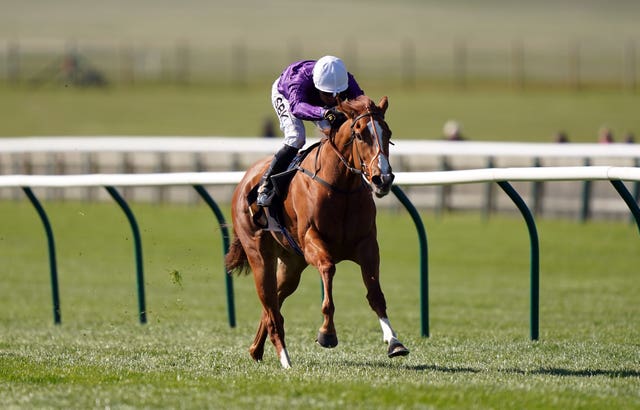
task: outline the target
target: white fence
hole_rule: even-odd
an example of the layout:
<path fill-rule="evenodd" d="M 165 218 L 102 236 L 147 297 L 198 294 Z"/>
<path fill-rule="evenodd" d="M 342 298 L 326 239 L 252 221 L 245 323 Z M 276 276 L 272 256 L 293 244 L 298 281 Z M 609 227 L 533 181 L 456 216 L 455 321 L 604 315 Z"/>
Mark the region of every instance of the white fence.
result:
<path fill-rule="evenodd" d="M 0 138 L 0 174 L 8 175 L 25 174 L 55 175 L 74 174 L 107 174 L 241 172 L 257 159 L 275 152 L 281 143 L 281 139 L 206 137 L 143 137 L 120 136 L 116 137 L 50 137 Z M 430 173 L 453 170 L 462 171 L 485 168 L 519 168 L 525 177 L 532 175 L 531 167 L 575 167 L 588 165 L 595 169 L 599 167 L 637 167 L 640 161 L 640 145 L 626 144 L 581 144 L 462 142 L 407 140 L 395 140 L 392 149 L 392 163 L 400 182 L 404 172 L 426 172 Z M 517 179 L 515 186 L 537 213 L 552 216 L 626 218 L 628 210 L 608 184 L 599 178 L 590 179 L 570 178 L 547 184 L 544 179 Z M 452 186 L 415 186 L 407 189 L 407 194 L 418 207 L 438 210 L 481 209 L 487 212 L 513 210 L 509 200 L 495 193 L 492 184 L 468 184 Z M 191 189 L 175 185 L 158 184 L 145 184 L 140 188 L 125 188 L 123 195 L 128 199 L 138 201 L 198 201 L 197 197 Z M 49 187 L 44 189 L 44 198 L 51 199 L 107 200 L 108 196 L 93 186 L 85 185 L 62 190 Z M 229 201 L 232 186 L 211 186 L 215 198 L 222 202 Z M 17 190 L 1 190 L 0 198 L 19 198 L 23 195 Z M 387 199 L 381 201 L 381 206 L 394 206 L 394 201 Z M 637 200 L 638 185 L 635 181 L 631 189 Z"/>
<path fill-rule="evenodd" d="M 519 196 L 510 185 L 508 181 L 610 181 L 634 217 L 640 231 L 640 208 L 622 181 L 640 181 L 640 167 L 627 167 L 598 166 L 594 167 L 561 167 L 495 168 L 471 170 L 435 172 L 397 172 L 395 184 L 407 186 L 465 184 L 496 182 L 500 185 L 524 216 L 529 230 L 531 245 L 531 303 L 530 336 L 533 341 L 539 338 L 539 248 L 535 222 Z M 228 172 L 129 174 L 51 175 L 0 175 L 0 188 L 21 188 L 30 199 L 40 214 L 48 238 L 52 287 L 54 322 L 61 323 L 61 316 L 53 234 L 45 212 L 34 195 L 31 188 L 51 188 L 104 187 L 127 214 L 134 235 L 139 312 L 139 319 L 142 324 L 147 322 L 142 261 L 142 246 L 135 217 L 114 187 L 182 185 L 195 187 L 204 199 L 212 200 L 203 186 L 238 184 L 244 172 Z M 421 246 L 421 332 L 423 336 L 429 336 L 428 299 L 428 270 L 426 260 L 426 241 L 420 219 L 414 207 L 403 202 L 404 194 L 398 195 L 394 186 L 394 192 L 410 212 L 418 230 Z M 228 312 L 230 326 L 235 326 L 235 312 L 231 276 L 226 275 Z M 228 239 L 217 205 L 211 205 L 219 219 L 224 241 Z M 228 245 L 224 244 L 224 252 L 228 252 Z"/>
<path fill-rule="evenodd" d="M 640 181 L 640 168 L 632 167 L 595 166 L 591 167 L 548 167 L 492 168 L 450 171 L 428 172 L 397 172 L 394 184 L 404 186 L 450 185 L 508 181 L 592 181 Z M 0 175 L 0 188 L 20 188 L 24 187 L 37 188 L 63 188 L 115 186 L 121 187 L 169 186 L 218 185 L 236 185 L 244 174 L 241 170 L 229 172 L 196 172 L 174 173 L 126 174 L 45 175 Z"/>
<path fill-rule="evenodd" d="M 231 137 L 193 137 L 181 136 L 161 137 L 119 136 L 79 137 L 44 137 L 0 138 L 0 153 L 72 153 L 125 152 L 168 153 L 183 152 L 192 153 L 196 152 L 207 153 L 272 153 L 282 144 L 279 138 Z M 449 141 L 423 140 L 394 140 L 392 151 L 394 156 L 406 156 L 419 155 L 500 157 L 543 158 L 640 158 L 640 145 L 616 143 L 612 144 L 542 143 Z M 310 139 L 309 144 L 314 143 L 315 139 Z"/>

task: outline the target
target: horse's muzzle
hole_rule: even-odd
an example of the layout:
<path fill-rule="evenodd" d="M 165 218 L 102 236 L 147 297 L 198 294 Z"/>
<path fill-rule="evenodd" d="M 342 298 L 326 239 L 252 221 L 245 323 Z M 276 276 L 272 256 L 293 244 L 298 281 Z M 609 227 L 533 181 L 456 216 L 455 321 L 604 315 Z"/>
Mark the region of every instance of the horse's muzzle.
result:
<path fill-rule="evenodd" d="M 379 198 L 383 197 L 389 193 L 392 184 L 396 176 L 392 173 L 386 174 L 374 175 L 371 179 L 375 195 Z"/>

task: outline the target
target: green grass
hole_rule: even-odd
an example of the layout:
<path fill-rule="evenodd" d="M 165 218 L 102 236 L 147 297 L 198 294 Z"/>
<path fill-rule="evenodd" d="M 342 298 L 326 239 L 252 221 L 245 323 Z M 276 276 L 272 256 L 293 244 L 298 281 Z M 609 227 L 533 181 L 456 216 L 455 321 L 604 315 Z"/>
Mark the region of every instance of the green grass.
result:
<path fill-rule="evenodd" d="M 45 238 L 35 211 L 25 202 L 0 202 L 0 258 L 3 262 L 0 320 L 0 400 L 6 408 L 352 408 L 640 408 L 640 338 L 637 267 L 640 263 L 637 229 L 632 224 L 609 222 L 578 223 L 553 220 L 538 220 L 541 250 L 541 341 L 528 341 L 528 238 L 524 222 L 515 216 L 493 217 L 488 221 L 475 214 L 423 215 L 429 239 L 430 258 L 431 338 L 423 339 L 419 334 L 417 247 L 415 229 L 405 212 L 380 211 L 379 219 L 383 284 L 392 323 L 412 353 L 406 358 L 387 360 L 378 323 L 366 303 L 364 289 L 354 264 L 340 264 L 335 282 L 336 320 L 340 345 L 327 351 L 312 343 L 321 320 L 319 279 L 313 269 L 306 270 L 300 288 L 284 305 L 288 346 L 295 368 L 283 371 L 268 343 L 263 364 L 252 362 L 247 352 L 260 312 L 251 277 L 234 277 L 238 327 L 227 327 L 220 233 L 209 210 L 202 206 L 157 206 L 133 204 L 142 233 L 149 324 L 137 325 L 133 249 L 125 218 L 114 204 L 45 203 L 57 240 L 63 325 L 53 326 Z"/>
<path fill-rule="evenodd" d="M 48 88 L 37 90 L 25 88 L 7 88 L 0 90 L 0 109 L 3 113 L 0 136 L 65 135 L 185 135 L 252 136 L 261 135 L 261 127 L 266 118 L 276 121 L 268 97 L 270 85 L 266 82 L 248 88 L 216 87 L 141 86 L 130 88 L 117 87 L 105 90 L 82 90 L 67 88 Z M 422 86 L 415 90 L 408 90 L 398 86 L 386 87 L 363 85 L 365 91 L 375 99 L 387 94 L 390 99 L 388 121 L 394 133 L 394 138 L 441 139 L 443 123 L 452 118 L 462 122 L 465 133 L 470 140 L 551 142 L 554 132 L 565 130 L 573 142 L 596 142 L 598 130 L 603 125 L 611 126 L 618 141 L 628 131 L 640 132 L 640 118 L 636 112 L 640 102 L 640 95 L 623 92 L 591 90 L 577 93 L 564 90 L 545 90 L 516 92 L 505 89 L 480 88 L 463 91 L 442 87 Z"/>

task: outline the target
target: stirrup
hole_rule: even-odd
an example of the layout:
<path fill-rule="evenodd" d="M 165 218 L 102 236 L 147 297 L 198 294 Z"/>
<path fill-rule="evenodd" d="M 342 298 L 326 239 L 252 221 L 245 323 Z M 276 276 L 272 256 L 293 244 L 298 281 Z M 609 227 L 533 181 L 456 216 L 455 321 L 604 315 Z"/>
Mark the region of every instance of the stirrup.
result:
<path fill-rule="evenodd" d="M 266 207 L 270 206 L 275 195 L 275 191 L 266 189 L 264 191 L 259 193 L 256 202 L 257 205 L 262 207 Z"/>

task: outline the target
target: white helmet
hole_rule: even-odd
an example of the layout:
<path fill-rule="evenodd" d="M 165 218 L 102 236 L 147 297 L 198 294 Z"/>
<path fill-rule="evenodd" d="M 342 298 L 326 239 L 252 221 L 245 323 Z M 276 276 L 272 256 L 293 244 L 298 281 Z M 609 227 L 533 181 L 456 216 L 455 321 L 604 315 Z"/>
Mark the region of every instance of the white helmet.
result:
<path fill-rule="evenodd" d="M 342 60 L 333 56 L 324 56 L 315 63 L 313 70 L 313 79 L 315 87 L 319 90 L 325 92 L 332 93 L 334 96 L 348 88 L 348 77 L 346 68 Z"/>

